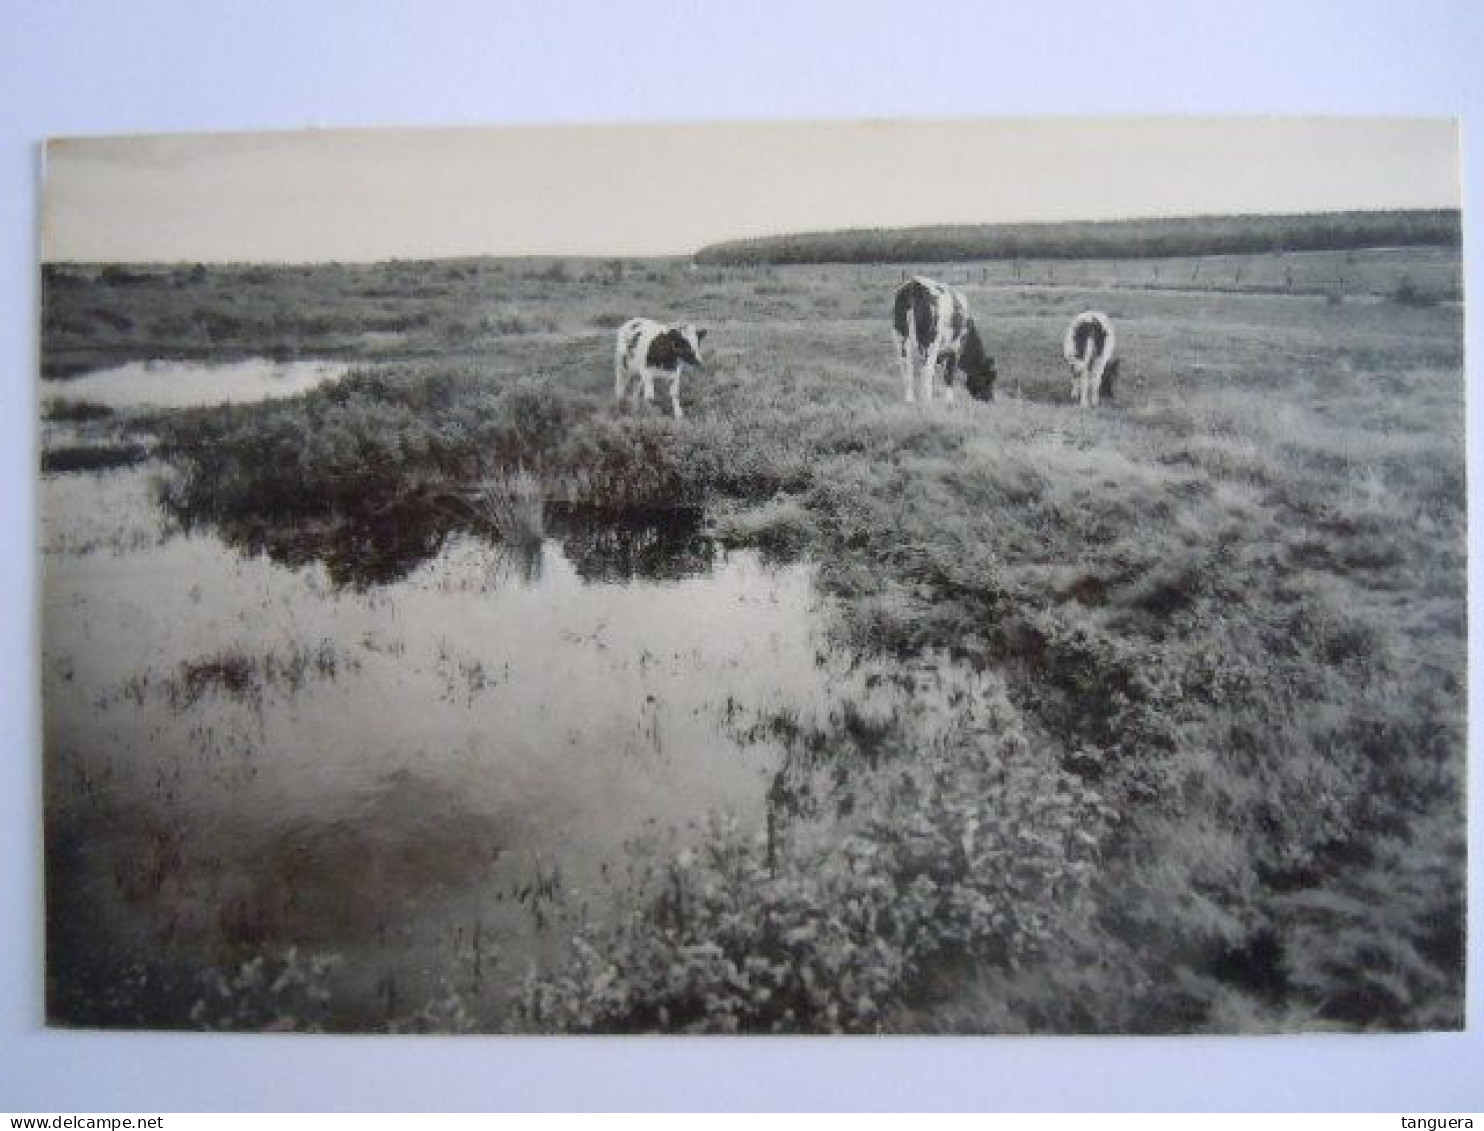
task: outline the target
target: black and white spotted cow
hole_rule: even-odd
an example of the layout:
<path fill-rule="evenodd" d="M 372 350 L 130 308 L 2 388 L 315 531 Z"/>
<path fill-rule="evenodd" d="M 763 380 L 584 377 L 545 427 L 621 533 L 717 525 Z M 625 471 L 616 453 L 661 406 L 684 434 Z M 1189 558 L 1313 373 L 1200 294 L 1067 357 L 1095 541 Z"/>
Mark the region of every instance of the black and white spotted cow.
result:
<path fill-rule="evenodd" d="M 1064 357 L 1072 369 L 1072 398 L 1081 405 L 1096 407 L 1104 393 L 1111 395 L 1119 363 L 1113 357 L 1116 340 L 1112 323 L 1104 313 L 1090 311 L 1077 315 L 1068 328 L 1063 343 Z"/>
<path fill-rule="evenodd" d="M 686 364 L 704 369 L 699 344 L 708 331 L 689 325 L 667 325 L 645 318 L 632 318 L 620 327 L 617 335 L 615 361 L 615 398 L 621 400 L 641 388 L 646 402 L 653 403 L 655 377 L 671 380 L 671 398 L 674 417 L 683 417 L 679 395 L 681 371 Z"/>
<path fill-rule="evenodd" d="M 945 398 L 950 404 L 954 398 L 953 381 L 956 370 L 962 369 L 970 396 L 991 401 L 997 375 L 993 358 L 989 357 L 961 292 L 925 277 L 913 277 L 896 291 L 892 327 L 901 368 L 905 398 L 909 404 L 917 400 L 920 373 L 921 400 L 932 402 L 938 363 L 943 362 Z"/>

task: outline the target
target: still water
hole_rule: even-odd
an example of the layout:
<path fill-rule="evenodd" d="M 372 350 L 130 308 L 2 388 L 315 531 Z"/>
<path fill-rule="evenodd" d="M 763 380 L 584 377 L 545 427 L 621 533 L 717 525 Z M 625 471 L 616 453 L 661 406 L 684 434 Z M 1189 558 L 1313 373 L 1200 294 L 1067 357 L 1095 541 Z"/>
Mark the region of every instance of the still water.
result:
<path fill-rule="evenodd" d="M 68 379 L 43 380 L 42 400 L 54 398 L 80 400 L 115 408 L 149 407 L 166 408 L 241 403 L 296 396 L 345 373 L 348 367 L 341 363 L 318 360 L 284 361 L 250 359 L 232 362 L 201 362 L 157 360 L 130 363 Z"/>
<path fill-rule="evenodd" d="M 632 539 L 550 538 L 517 560 L 475 535 L 452 533 L 395 582 L 342 585 L 319 560 L 290 564 L 228 546 L 212 533 L 173 530 L 152 502 L 152 465 L 43 478 L 43 654 L 47 789 L 49 980 L 53 1018 L 77 1023 L 187 1025 L 200 1018 L 209 975 L 263 955 L 333 956 L 331 1026 L 406 1025 L 424 1003 L 454 995 L 482 1018 L 498 1018 L 519 981 L 557 958 L 575 920 L 623 913 L 637 897 L 631 869 L 679 850 L 716 813 L 761 830 L 767 790 L 783 754 L 749 719 L 824 717 L 838 691 L 821 648 L 823 610 L 807 565 L 770 566 L 749 552 L 725 554 L 697 535 L 636 554 Z"/>

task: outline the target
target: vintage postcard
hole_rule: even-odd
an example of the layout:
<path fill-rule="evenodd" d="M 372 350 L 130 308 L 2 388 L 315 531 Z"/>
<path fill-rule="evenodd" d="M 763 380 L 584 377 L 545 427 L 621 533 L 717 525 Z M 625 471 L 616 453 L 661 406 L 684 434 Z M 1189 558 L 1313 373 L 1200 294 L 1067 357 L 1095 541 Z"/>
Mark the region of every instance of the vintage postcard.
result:
<path fill-rule="evenodd" d="M 366 131 L 61 139 L 46 147 L 39 391 L 47 1012 L 54 1026 L 447 1033 L 1228 1033 L 1461 1029 L 1464 1020 L 1466 517 L 1458 131 L 1449 120 L 1172 118 Z"/>

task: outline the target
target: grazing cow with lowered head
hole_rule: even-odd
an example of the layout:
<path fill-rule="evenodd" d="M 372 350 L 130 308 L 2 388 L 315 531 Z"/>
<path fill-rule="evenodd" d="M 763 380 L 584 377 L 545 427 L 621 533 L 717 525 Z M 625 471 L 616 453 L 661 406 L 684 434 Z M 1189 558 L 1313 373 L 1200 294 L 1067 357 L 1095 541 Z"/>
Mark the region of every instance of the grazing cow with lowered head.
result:
<path fill-rule="evenodd" d="M 922 400 L 932 402 L 938 362 L 944 362 L 945 399 L 950 403 L 954 400 L 953 379 L 957 368 L 965 373 L 965 385 L 972 397 L 992 401 L 996 373 L 994 359 L 988 356 L 962 293 L 924 277 L 914 277 L 896 291 L 893 316 L 894 339 L 900 361 L 906 402 L 913 403 L 917 398 L 918 376 L 920 372 Z"/>
<path fill-rule="evenodd" d="M 1115 346 L 1114 328 L 1108 317 L 1100 312 L 1084 312 L 1072 320 L 1064 339 L 1064 357 L 1073 370 L 1072 396 L 1080 405 L 1096 407 L 1104 393 L 1111 397 L 1119 362 L 1112 359 Z"/>
<path fill-rule="evenodd" d="M 643 318 L 633 318 L 618 329 L 615 359 L 615 397 L 621 401 L 633 389 L 641 388 L 646 402 L 653 403 L 655 377 L 670 379 L 673 414 L 677 419 L 683 416 L 679 395 L 681 371 L 686 364 L 704 369 L 699 343 L 708 332 L 688 324 L 671 326 Z"/>

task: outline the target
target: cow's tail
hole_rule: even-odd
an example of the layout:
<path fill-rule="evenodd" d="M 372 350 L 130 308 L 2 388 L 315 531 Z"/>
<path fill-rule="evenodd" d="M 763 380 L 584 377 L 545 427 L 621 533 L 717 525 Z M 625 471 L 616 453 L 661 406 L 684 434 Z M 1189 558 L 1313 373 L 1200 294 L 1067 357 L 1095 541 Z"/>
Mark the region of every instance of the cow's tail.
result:
<path fill-rule="evenodd" d="M 905 309 L 905 319 L 906 325 L 905 332 L 902 338 L 904 359 L 910 362 L 916 358 L 918 349 L 916 308 L 909 302 Z"/>

